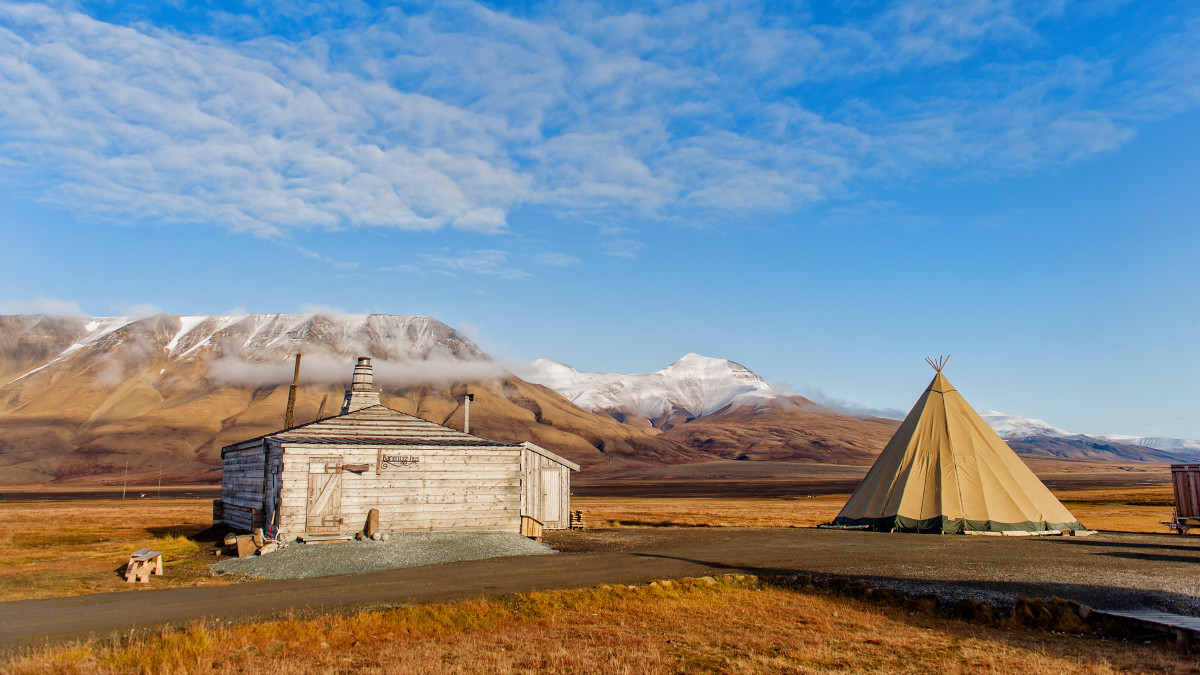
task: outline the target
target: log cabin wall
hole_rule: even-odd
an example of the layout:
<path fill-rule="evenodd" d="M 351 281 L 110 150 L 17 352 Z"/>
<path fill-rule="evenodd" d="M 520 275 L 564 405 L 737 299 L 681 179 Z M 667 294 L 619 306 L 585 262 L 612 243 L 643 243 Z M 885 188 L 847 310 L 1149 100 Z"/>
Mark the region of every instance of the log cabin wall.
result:
<path fill-rule="evenodd" d="M 380 529 L 385 532 L 428 531 L 465 531 L 520 532 L 523 447 L 485 448 L 451 448 L 431 446 L 382 446 L 305 443 L 289 443 L 284 440 L 278 530 L 286 539 L 305 533 L 315 534 L 350 533 L 362 531 L 371 508 L 380 510 Z"/>
<path fill-rule="evenodd" d="M 264 455 L 265 441 L 228 448 L 223 452 L 222 507 L 222 522 L 238 530 L 249 531 L 262 525 L 264 497 Z"/>
<path fill-rule="evenodd" d="M 579 471 L 579 465 L 533 444 L 491 441 L 382 406 L 374 389 L 369 358 L 362 357 L 354 369 L 354 385 L 342 414 L 222 448 L 224 471 L 221 503 L 213 512 L 226 524 L 244 531 L 263 525 L 267 533 L 288 539 L 303 534 L 349 534 L 363 530 L 369 510 L 380 510 L 380 529 L 385 532 L 426 531 L 469 531 L 522 532 L 522 516 L 537 519 L 542 527 L 553 529 L 569 527 L 570 471 Z"/>

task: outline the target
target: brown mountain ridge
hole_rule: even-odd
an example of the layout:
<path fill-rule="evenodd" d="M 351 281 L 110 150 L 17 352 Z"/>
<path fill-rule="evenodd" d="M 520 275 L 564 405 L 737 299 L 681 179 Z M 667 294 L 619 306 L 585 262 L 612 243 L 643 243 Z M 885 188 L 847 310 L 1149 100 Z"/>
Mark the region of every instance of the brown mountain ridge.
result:
<path fill-rule="evenodd" d="M 471 409 L 471 432 L 503 441 L 532 441 L 582 464 L 585 475 L 598 476 L 663 465 L 707 463 L 728 459 L 870 464 L 889 436 L 895 422 L 858 419 L 820 410 L 801 399 L 758 411 L 726 411 L 696 419 L 667 431 L 630 425 L 582 409 L 549 388 L 529 383 L 499 367 L 470 340 L 432 318 L 386 315 L 262 315 L 193 317 L 162 314 L 134 320 L 25 315 L 0 318 L 0 483 L 13 484 L 90 480 L 121 475 L 126 469 L 142 475 L 160 468 L 169 482 L 218 480 L 221 446 L 281 429 L 292 370 L 291 354 L 304 353 L 295 417 L 298 424 L 316 419 L 324 398 L 322 417 L 337 413 L 357 355 L 374 357 L 384 405 L 459 429 L 463 426 L 462 397 L 468 390 L 476 396 Z"/>

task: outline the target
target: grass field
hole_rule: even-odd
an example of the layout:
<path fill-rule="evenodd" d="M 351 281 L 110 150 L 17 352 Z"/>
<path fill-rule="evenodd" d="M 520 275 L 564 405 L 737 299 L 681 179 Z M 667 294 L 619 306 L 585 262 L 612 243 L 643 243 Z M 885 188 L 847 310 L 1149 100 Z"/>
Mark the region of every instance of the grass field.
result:
<path fill-rule="evenodd" d="M 677 672 L 774 673 L 852 672 L 865 673 L 937 672 L 942 673 L 1013 672 L 1024 673 L 1196 672 L 1195 655 L 1157 647 L 1003 626 L 986 626 L 859 601 L 815 589 L 787 589 L 746 578 L 723 577 L 711 580 L 685 580 L 664 584 L 543 593 L 307 619 L 288 619 L 241 626 L 194 626 L 119 645 L 90 643 L 49 649 L 0 664 L 2 670 L 13 673 L 202 672 L 208 673 L 269 672 L 280 674 L 315 672 L 452 673 L 492 672 L 659 673 Z"/>
<path fill-rule="evenodd" d="M 235 582 L 230 578 L 210 577 L 207 566 L 216 561 L 211 544 L 198 543 L 193 538 L 212 524 L 210 499 L 168 499 L 49 501 L 0 501 L 0 601 L 74 595 L 145 588 L 144 584 L 128 584 L 120 573 L 130 552 L 144 546 L 164 551 L 165 576 L 152 578 L 149 587 L 168 587 Z M 641 526 L 764 527 L 811 527 L 833 519 L 849 495 L 822 495 L 809 498 L 728 498 L 574 497 L 572 507 L 584 510 L 590 528 Z M 1171 516 L 1170 487 L 1142 487 L 1062 491 L 1057 494 L 1082 523 L 1093 529 L 1139 532 L 1167 532 L 1159 522 Z"/>
<path fill-rule="evenodd" d="M 849 498 L 848 493 L 800 498 L 722 498 L 578 497 L 572 499 L 572 507 L 585 511 L 589 527 L 654 526 L 758 527 L 811 527 L 831 521 Z M 1057 491 L 1057 495 L 1080 522 L 1091 529 L 1116 531 L 1166 533 L 1167 529 L 1159 522 L 1171 519 L 1173 496 L 1169 485 L 1119 488 L 1093 488 Z"/>
<path fill-rule="evenodd" d="M 211 500 L 189 499 L 134 499 L 123 500 L 39 501 L 0 501 L 0 601 L 74 595 L 134 589 L 148 585 L 126 583 L 122 572 L 131 552 L 144 546 L 164 551 L 164 577 L 153 577 L 153 587 L 229 583 L 209 576 L 207 565 L 217 559 L 191 538 L 211 526 Z"/>

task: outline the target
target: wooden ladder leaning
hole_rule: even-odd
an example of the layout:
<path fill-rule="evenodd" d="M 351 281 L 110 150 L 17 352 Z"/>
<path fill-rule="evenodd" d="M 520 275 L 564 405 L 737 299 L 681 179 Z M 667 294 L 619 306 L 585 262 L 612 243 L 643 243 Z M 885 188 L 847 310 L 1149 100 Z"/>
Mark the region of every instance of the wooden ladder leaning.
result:
<path fill-rule="evenodd" d="M 585 524 L 584 515 L 582 510 L 572 510 L 570 513 L 569 528 L 573 530 L 581 530 L 585 529 Z"/>

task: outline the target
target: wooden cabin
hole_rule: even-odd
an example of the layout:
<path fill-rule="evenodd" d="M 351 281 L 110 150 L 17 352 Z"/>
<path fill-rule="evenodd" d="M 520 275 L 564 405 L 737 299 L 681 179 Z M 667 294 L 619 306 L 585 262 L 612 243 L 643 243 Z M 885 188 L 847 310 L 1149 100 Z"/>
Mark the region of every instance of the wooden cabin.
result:
<path fill-rule="evenodd" d="M 360 358 L 341 415 L 227 446 L 221 450 L 224 468 L 221 500 L 214 504 L 214 520 L 246 532 L 260 526 L 269 534 L 291 539 L 301 535 L 350 534 L 363 530 L 370 509 L 379 509 L 381 532 L 430 531 L 492 531 L 536 533 L 543 529 L 564 529 L 570 525 L 570 471 L 579 471 L 579 465 L 531 443 L 509 443 L 487 440 L 383 406 L 374 388 L 369 358 Z"/>

